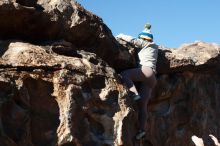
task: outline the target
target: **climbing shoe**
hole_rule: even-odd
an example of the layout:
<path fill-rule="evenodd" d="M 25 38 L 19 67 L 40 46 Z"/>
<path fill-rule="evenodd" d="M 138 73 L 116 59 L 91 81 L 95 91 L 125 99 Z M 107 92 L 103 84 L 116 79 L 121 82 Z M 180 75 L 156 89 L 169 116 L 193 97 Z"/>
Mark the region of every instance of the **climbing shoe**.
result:
<path fill-rule="evenodd" d="M 146 133 L 144 130 L 140 130 L 137 134 L 135 138 L 137 139 L 135 140 L 139 140 L 143 138 L 145 138 L 143 137 L 147 134 Z"/>
<path fill-rule="evenodd" d="M 133 100 L 137 101 L 137 100 L 141 99 L 141 96 L 139 95 L 133 95 L 132 98 L 133 96 Z"/>
<path fill-rule="evenodd" d="M 129 96 L 135 101 L 139 100 L 140 98 L 141 100 L 141 96 L 140 95 L 136 95 L 134 92 L 130 91 L 129 92 Z"/>

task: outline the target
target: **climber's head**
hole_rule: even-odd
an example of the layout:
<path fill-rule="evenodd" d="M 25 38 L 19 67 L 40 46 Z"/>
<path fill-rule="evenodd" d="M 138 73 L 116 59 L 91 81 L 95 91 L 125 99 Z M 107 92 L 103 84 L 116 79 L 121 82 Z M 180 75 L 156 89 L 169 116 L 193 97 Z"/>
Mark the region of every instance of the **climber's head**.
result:
<path fill-rule="evenodd" d="M 151 24 L 150 23 L 146 23 L 144 27 L 146 28 L 138 35 L 138 39 L 139 38 L 152 42 L 153 40 L 153 36 L 150 30 L 151 28 Z"/>

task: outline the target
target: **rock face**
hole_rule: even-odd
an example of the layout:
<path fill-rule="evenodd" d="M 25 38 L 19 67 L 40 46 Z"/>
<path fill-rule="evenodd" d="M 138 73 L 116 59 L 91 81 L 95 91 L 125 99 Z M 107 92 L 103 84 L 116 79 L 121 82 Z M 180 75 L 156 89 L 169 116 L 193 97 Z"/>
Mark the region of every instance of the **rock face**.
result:
<path fill-rule="evenodd" d="M 220 104 L 220 47 L 215 44 L 200 42 L 184 45 L 178 49 L 160 49 L 157 67 L 157 82 L 149 107 L 149 116 L 146 129 L 147 133 L 146 138 L 139 142 L 134 139 L 138 127 L 137 116 L 137 104 L 129 97 L 128 90 L 121 81 L 120 77 L 117 73 L 124 69 L 137 66 L 136 50 L 135 46 L 120 39 L 116 40 L 112 35 L 110 29 L 95 15 L 87 11 L 76 2 L 72 0 L 5 0 L 0 2 L 0 56 L 0 146 L 119 146 L 193 146 L 191 136 L 196 135 L 202 138 L 206 146 L 215 145 L 208 135 L 211 134 L 220 139 L 220 124 L 219 120 L 220 114 L 218 108 Z"/>
<path fill-rule="evenodd" d="M 130 60 L 131 56 L 126 49 L 118 49 L 122 47 L 117 43 L 109 28 L 103 23 L 102 19 L 91 13 L 87 11 L 82 7 L 74 0 L 5 0 L 0 2 L 0 22 L 1 20 L 0 29 L 0 39 L 17 39 L 31 42 L 37 44 L 42 43 L 42 41 L 50 41 L 60 39 L 64 39 L 67 41 L 72 43 L 78 49 L 85 50 L 90 52 L 94 52 L 106 61 L 107 61 L 109 65 L 114 67 L 119 66 L 115 69 L 123 68 L 134 63 Z M 121 58 L 122 55 L 127 57 L 125 58 Z"/>
<path fill-rule="evenodd" d="M 220 138 L 220 124 L 219 119 L 220 113 L 218 109 L 220 102 L 220 64 L 220 45 L 201 42 L 196 42 L 191 44 L 186 44 L 177 49 L 160 49 L 157 67 L 157 84 L 154 90 L 154 92 L 148 108 L 149 114 L 146 131 L 148 132 L 146 138 L 142 143 L 143 145 L 148 146 L 195 146 L 191 140 L 191 137 L 195 134 L 204 139 L 205 146 L 211 146 L 215 145 L 209 136 L 211 134 L 215 135 L 218 138 Z M 122 40 L 117 40 L 132 50 L 136 49 Z"/>
<path fill-rule="evenodd" d="M 219 54 L 220 50 L 218 45 L 214 43 L 209 43 L 199 42 L 200 41 L 190 44 L 185 44 L 180 47 L 181 48 L 175 49 L 164 49 L 159 53 L 160 57 L 158 60 L 158 66 L 157 71 L 160 73 L 170 73 L 174 72 L 193 71 L 203 71 L 207 70 L 208 71 L 213 70 L 217 71 L 219 68 L 219 59 L 220 61 Z"/>
<path fill-rule="evenodd" d="M 193 145 L 190 138 L 193 134 L 198 135 L 205 140 L 205 145 L 214 145 L 208 135 L 212 134 L 219 138 L 220 138 L 220 130 L 219 132 L 220 123 L 218 119 L 220 115 L 218 108 L 220 101 L 220 75 L 219 77 L 220 69 L 220 47 L 215 44 L 211 44 L 200 42 L 196 42 L 192 44 L 185 45 L 175 50 L 171 50 L 167 53 L 163 50 L 166 55 L 167 60 L 170 62 L 169 69 L 160 70 L 169 72 L 170 73 L 158 75 L 158 83 L 155 89 L 155 94 L 150 105 L 150 114 L 148 124 L 149 138 L 154 146 L 162 145 L 173 146 Z"/>
<path fill-rule="evenodd" d="M 219 99 L 220 95 L 220 80 L 219 73 L 217 73 L 206 71 L 193 72 L 187 71 L 183 71 L 185 72 L 162 75 L 158 78 L 158 82 L 157 86 L 155 90 L 155 97 L 153 98 L 149 108 L 150 112 L 148 127 L 149 135 L 150 139 L 154 145 L 180 146 L 187 145 L 193 145 L 190 141 L 191 136 L 194 134 L 198 135 L 204 138 L 207 143 L 209 138 L 208 135 L 213 134 L 219 138 L 219 129 L 220 123 L 218 119 L 220 113 L 218 107 L 220 103 Z M 205 145 L 211 145 L 210 143 Z"/>
<path fill-rule="evenodd" d="M 1 50 L 5 50 L 1 57 L 0 88 L 0 107 L 1 115 L 0 119 L 1 131 L 1 136 L 0 145 L 9 146 L 13 145 L 24 146 L 34 145 L 39 146 L 46 145 L 50 146 L 57 145 L 86 145 L 90 146 L 97 145 L 113 145 L 115 139 L 114 134 L 118 135 L 115 129 L 115 125 L 119 129 L 124 118 L 117 115 L 123 116 L 131 110 L 126 106 L 125 101 L 127 90 L 123 87 L 114 70 L 101 60 L 95 54 L 84 52 L 76 52 L 75 57 L 70 57 L 57 54 L 47 48 L 55 48 L 55 46 L 38 46 L 20 42 L 2 42 L 1 44 L 6 47 Z"/>

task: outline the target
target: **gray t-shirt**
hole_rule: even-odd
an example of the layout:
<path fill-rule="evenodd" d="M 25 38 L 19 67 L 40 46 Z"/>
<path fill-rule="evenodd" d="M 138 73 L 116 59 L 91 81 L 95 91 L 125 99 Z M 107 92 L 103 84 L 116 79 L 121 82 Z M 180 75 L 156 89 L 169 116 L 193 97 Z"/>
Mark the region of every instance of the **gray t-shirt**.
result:
<path fill-rule="evenodd" d="M 156 66 L 158 54 L 158 48 L 156 44 L 155 43 L 146 41 L 142 39 L 136 38 L 134 40 L 133 38 L 130 42 L 134 44 L 136 47 L 141 48 L 141 49 L 138 54 L 139 60 L 140 60 L 139 64 L 143 66 L 146 66 L 152 68 L 155 73 L 156 71 Z"/>

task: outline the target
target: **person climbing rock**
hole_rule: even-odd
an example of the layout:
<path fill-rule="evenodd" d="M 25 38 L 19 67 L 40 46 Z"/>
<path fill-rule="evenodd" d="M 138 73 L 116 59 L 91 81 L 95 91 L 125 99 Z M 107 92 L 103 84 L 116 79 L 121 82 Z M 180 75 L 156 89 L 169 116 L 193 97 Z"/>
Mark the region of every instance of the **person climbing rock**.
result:
<path fill-rule="evenodd" d="M 145 26 L 144 30 L 138 35 L 138 38 L 127 37 L 124 35 L 120 34 L 118 37 L 133 44 L 139 48 L 141 49 L 138 53 L 139 62 L 139 66 L 136 68 L 129 69 L 122 72 L 121 75 L 124 81 L 128 87 L 129 89 L 133 94 L 133 99 L 138 102 L 139 114 L 139 130 L 137 134 L 136 135 L 136 139 L 139 140 L 143 138 L 146 134 L 145 127 L 146 129 L 147 111 L 147 107 L 149 100 L 150 99 L 152 90 L 156 84 L 156 76 L 155 78 L 156 70 L 156 65 L 158 53 L 158 49 L 157 45 L 153 42 L 153 36 L 150 30 L 151 28 L 151 24 L 147 23 Z M 140 82 L 140 88 L 138 89 L 135 87 L 134 82 Z"/>

